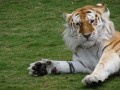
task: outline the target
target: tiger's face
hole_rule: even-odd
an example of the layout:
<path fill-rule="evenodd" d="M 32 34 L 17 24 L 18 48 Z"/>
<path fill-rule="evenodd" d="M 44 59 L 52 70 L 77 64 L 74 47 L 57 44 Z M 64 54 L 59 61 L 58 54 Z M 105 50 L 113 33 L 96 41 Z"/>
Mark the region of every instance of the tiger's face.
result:
<path fill-rule="evenodd" d="M 69 33 L 70 31 L 71 36 L 76 37 L 78 39 L 79 39 L 81 47 L 82 46 L 88 48 L 94 45 L 95 45 L 95 44 L 97 40 L 101 35 L 100 36 L 100 32 L 101 32 L 103 31 L 99 31 L 103 28 L 103 23 L 104 25 L 102 18 L 102 14 L 104 13 L 105 9 L 105 5 L 100 3 L 100 4 L 95 5 L 97 6 L 86 6 L 78 9 L 74 11 L 70 14 L 65 14 L 65 19 L 69 28 Z"/>

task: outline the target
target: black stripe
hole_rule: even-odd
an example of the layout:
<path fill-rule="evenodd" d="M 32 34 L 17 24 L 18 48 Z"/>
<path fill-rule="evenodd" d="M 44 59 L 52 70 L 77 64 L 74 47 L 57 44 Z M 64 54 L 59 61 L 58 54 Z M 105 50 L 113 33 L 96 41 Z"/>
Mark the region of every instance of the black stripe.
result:
<path fill-rule="evenodd" d="M 96 51 L 96 56 L 99 57 L 98 53 L 99 51 L 99 47 L 100 47 L 99 45 L 97 52 Z"/>
<path fill-rule="evenodd" d="M 80 56 L 76 53 L 73 53 L 78 57 Z"/>
<path fill-rule="evenodd" d="M 71 62 L 71 66 L 73 70 L 72 72 L 74 73 L 75 71 L 75 69 L 72 63 Z"/>
<path fill-rule="evenodd" d="M 86 68 L 87 68 L 80 60 L 79 62 Z"/>
<path fill-rule="evenodd" d="M 79 14 L 78 12 L 75 16 L 79 15 Z"/>
<path fill-rule="evenodd" d="M 93 70 L 89 67 L 85 66 L 80 60 L 79 62 L 82 66 L 91 70 L 92 72 Z M 76 53 L 73 53 L 78 57 L 80 56 Z"/>
<path fill-rule="evenodd" d="M 79 61 L 84 67 L 92 71 L 94 70 L 92 69 L 91 68 L 86 66 L 80 61 Z"/>
<path fill-rule="evenodd" d="M 110 35 L 110 33 L 108 29 L 106 28 L 107 33 Z"/>
<path fill-rule="evenodd" d="M 106 23 L 105 22 L 102 18 L 101 16 L 101 18 L 102 22 Z"/>
<path fill-rule="evenodd" d="M 102 52 L 104 52 L 105 49 L 113 43 L 111 41 L 111 43 L 107 45 L 103 48 Z"/>
<path fill-rule="evenodd" d="M 72 63 L 70 62 L 66 62 L 69 64 L 70 72 L 71 73 L 75 73 L 75 69 Z"/>
<path fill-rule="evenodd" d="M 88 67 L 92 72 L 94 69 L 95 68 Z"/>
<path fill-rule="evenodd" d="M 120 48 L 116 50 L 117 53 L 120 49 Z"/>
<path fill-rule="evenodd" d="M 68 62 L 70 70 L 70 74 L 72 71 L 71 66 L 69 62 Z"/>
<path fill-rule="evenodd" d="M 113 49 L 118 43 L 119 45 L 120 40 L 118 40 L 114 45 L 112 48 Z"/>

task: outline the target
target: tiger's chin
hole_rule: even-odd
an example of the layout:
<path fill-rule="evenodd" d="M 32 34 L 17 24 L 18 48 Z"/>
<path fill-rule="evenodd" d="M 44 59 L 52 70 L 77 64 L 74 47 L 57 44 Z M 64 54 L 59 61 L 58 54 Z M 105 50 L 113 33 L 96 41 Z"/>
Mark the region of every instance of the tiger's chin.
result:
<path fill-rule="evenodd" d="M 84 48 L 90 48 L 96 44 L 96 41 L 86 41 L 80 45 Z"/>

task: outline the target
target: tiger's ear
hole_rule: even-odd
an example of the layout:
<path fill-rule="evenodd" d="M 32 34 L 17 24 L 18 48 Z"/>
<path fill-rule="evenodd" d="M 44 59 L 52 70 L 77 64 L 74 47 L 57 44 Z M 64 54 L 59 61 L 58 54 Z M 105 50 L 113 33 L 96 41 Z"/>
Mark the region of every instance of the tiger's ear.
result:
<path fill-rule="evenodd" d="M 64 13 L 63 14 L 63 18 L 64 18 L 66 22 L 71 18 L 72 14 Z"/>
<path fill-rule="evenodd" d="M 103 16 L 108 17 L 109 19 L 110 13 L 110 12 L 106 5 L 107 4 L 102 3 L 98 3 L 97 5 L 96 3 L 96 8 L 102 15 Z"/>
<path fill-rule="evenodd" d="M 102 13 L 106 12 L 107 10 L 106 4 L 102 3 L 98 3 L 97 5 L 96 3 L 96 8 Z"/>

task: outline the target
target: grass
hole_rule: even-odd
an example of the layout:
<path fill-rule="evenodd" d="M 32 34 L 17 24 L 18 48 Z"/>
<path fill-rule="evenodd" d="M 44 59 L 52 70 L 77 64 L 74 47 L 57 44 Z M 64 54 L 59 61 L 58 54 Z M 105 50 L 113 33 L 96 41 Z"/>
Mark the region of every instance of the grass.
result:
<path fill-rule="evenodd" d="M 0 90 L 54 90 L 86 90 L 97 89 L 93 87 L 86 87 L 79 82 L 83 79 L 86 74 L 68 74 L 54 75 L 50 75 L 42 77 L 33 77 L 28 75 L 27 66 L 28 68 L 29 64 L 42 58 L 47 58 L 56 60 L 71 60 L 71 56 L 72 54 L 64 44 L 61 34 L 64 30 L 63 25 L 65 23 L 62 17 L 62 13 L 64 12 L 68 12 L 69 13 L 76 9 L 76 8 L 89 4 L 95 5 L 97 3 L 102 1 L 100 0 L 0 0 Z M 119 0 L 107 0 L 103 1 L 107 4 L 111 12 L 111 18 L 114 23 L 115 23 L 116 29 L 116 30 L 120 30 L 120 16 L 120 12 L 119 7 L 120 9 L 120 4 Z M 118 90 L 119 87 L 120 89 L 120 77 L 118 76 L 113 76 L 115 77 L 111 77 L 101 86 L 97 87 L 98 90 Z"/>

